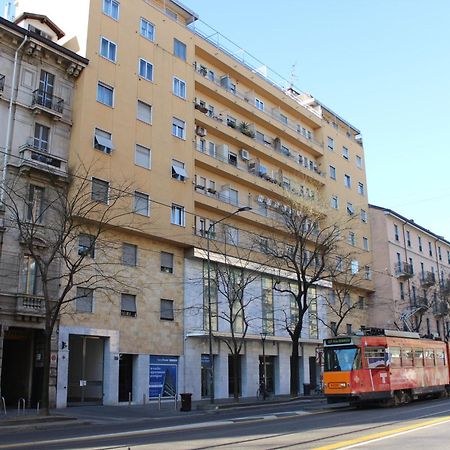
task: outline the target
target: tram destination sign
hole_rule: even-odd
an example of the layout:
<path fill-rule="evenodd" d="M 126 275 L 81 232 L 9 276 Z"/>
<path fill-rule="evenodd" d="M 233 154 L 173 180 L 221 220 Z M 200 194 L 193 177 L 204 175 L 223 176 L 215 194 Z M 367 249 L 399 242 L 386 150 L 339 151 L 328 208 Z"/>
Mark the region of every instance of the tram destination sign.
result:
<path fill-rule="evenodd" d="M 333 338 L 325 339 L 325 345 L 341 345 L 350 344 L 352 343 L 352 339 L 349 337 L 336 337 L 338 338 Z"/>

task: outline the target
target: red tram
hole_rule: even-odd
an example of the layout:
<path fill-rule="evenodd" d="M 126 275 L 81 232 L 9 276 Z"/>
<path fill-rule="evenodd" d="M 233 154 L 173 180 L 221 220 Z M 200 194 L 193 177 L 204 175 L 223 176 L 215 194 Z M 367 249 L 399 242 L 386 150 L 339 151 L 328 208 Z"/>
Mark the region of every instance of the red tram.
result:
<path fill-rule="evenodd" d="M 324 393 L 330 403 L 341 401 L 347 401 L 351 403 L 382 402 L 395 405 L 428 395 L 444 396 L 450 391 L 449 348 L 447 343 L 431 339 L 423 339 L 416 333 L 385 330 L 366 330 L 364 335 L 341 336 L 324 340 L 324 372 L 323 377 Z"/>

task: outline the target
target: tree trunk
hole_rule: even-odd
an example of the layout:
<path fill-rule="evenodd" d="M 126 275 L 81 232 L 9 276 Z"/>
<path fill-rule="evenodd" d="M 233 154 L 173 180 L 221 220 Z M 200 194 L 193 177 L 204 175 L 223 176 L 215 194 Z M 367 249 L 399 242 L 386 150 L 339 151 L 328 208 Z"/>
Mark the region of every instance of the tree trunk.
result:
<path fill-rule="evenodd" d="M 299 393 L 299 357 L 298 342 L 298 338 L 292 337 L 292 351 L 290 361 L 290 393 L 291 397 L 297 397 Z"/>
<path fill-rule="evenodd" d="M 44 344 L 43 367 L 43 373 L 41 393 L 40 408 L 40 415 L 48 416 L 50 414 L 49 409 L 49 393 L 50 375 L 51 353 L 51 339 L 52 335 L 51 331 L 45 330 L 44 333 Z"/>
<path fill-rule="evenodd" d="M 239 354 L 233 354 L 232 358 L 233 360 L 233 379 L 234 377 L 233 393 L 234 399 L 238 400 L 239 398 L 239 381 L 238 377 L 239 373 L 238 367 L 239 359 Z"/>

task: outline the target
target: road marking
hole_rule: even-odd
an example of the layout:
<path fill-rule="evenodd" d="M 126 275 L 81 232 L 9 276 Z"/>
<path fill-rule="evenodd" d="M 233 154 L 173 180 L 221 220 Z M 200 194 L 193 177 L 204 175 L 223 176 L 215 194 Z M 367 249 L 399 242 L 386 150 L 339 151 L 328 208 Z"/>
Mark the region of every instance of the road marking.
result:
<path fill-rule="evenodd" d="M 342 450 L 356 447 L 373 442 L 394 437 L 421 429 L 428 428 L 445 423 L 450 422 L 450 416 L 446 416 L 446 417 L 429 420 L 427 421 L 390 430 L 372 434 L 353 439 L 315 448 L 314 450 L 331 450 L 340 449 Z"/>

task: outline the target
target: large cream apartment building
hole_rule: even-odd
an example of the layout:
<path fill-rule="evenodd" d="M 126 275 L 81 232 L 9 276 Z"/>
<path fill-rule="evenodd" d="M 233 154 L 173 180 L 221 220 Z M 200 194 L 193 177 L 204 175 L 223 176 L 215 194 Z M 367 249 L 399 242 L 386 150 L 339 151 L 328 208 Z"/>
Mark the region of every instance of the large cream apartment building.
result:
<path fill-rule="evenodd" d="M 72 402 L 93 401 L 111 404 L 127 400 L 142 402 L 160 394 L 171 395 L 176 392 L 192 392 L 196 400 L 211 395 L 208 379 L 210 364 L 208 327 L 205 318 L 205 235 L 215 221 L 226 219 L 215 227 L 211 241 L 226 233 L 239 246 L 247 232 L 264 236 L 272 231 L 271 213 L 283 205 L 283 198 L 314 199 L 332 214 L 354 217 L 353 228 L 342 240 L 358 254 L 357 268 L 365 274 L 365 282 L 351 295 L 360 306 L 345 318 L 346 332 L 368 324 L 365 300 L 371 291 L 371 243 L 364 152 L 360 132 L 316 99 L 270 76 L 270 70 L 241 51 L 235 52 L 223 37 L 207 29 L 195 13 L 178 1 L 136 0 L 81 0 L 77 2 L 19 0 L 16 12 L 29 11 L 47 15 L 67 33 L 66 47 L 90 60 L 76 86 L 69 167 L 88 167 L 94 193 L 101 200 L 107 202 L 110 190 L 126 187 L 132 219 L 115 230 L 111 237 L 122 248 L 110 258 L 121 261 L 126 251 L 130 286 L 107 302 L 95 291 L 91 297 L 91 308 L 62 316 L 59 331 L 57 403 L 60 407 Z M 279 311 L 291 307 L 272 288 L 272 270 L 261 268 L 261 277 L 251 286 L 255 298 L 270 295 L 274 325 L 265 342 L 267 377 L 275 394 L 289 394 L 289 359 L 292 344 L 286 332 L 276 325 Z M 301 341 L 301 384 L 315 384 L 318 378 L 317 347 L 330 330 L 325 326 L 335 320 L 326 307 L 333 286 L 325 283 L 317 287 L 316 309 L 323 321 L 307 314 Z M 262 348 L 260 335 L 262 318 L 249 329 L 240 364 L 238 385 L 242 396 L 255 396 L 260 381 Z M 213 337 L 214 397 L 227 398 L 233 389 L 227 345 Z M 212 327 L 224 338 L 230 330 L 220 320 Z M 209 260 L 220 261 L 213 244 Z M 261 316 L 261 305 L 255 304 L 255 317 Z M 252 208 L 229 217 L 241 207 Z"/>

